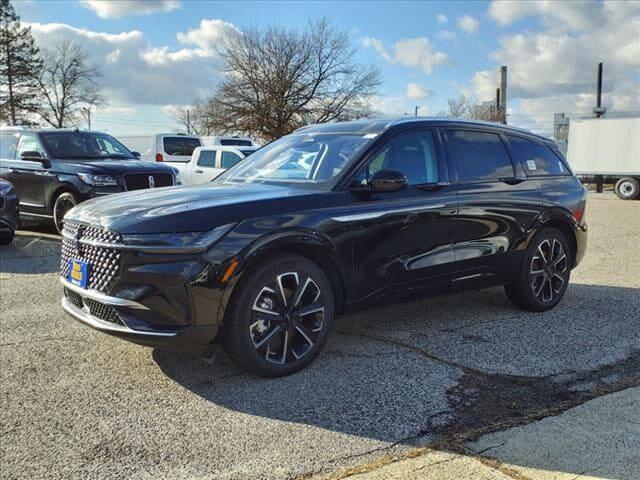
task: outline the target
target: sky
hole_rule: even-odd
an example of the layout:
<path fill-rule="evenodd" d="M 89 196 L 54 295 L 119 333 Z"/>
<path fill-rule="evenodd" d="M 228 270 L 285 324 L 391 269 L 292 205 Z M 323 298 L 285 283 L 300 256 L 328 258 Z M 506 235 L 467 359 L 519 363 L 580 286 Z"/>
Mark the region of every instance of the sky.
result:
<path fill-rule="evenodd" d="M 232 32 L 275 25 L 302 30 L 313 20 L 326 17 L 334 26 L 347 32 L 359 62 L 380 67 L 383 83 L 378 96 L 370 100 L 378 116 L 413 115 L 416 105 L 420 115 L 436 115 L 446 109 L 447 100 L 463 94 L 479 101 L 494 100 L 500 65 L 508 65 L 508 123 L 551 136 L 555 111 L 578 116 L 587 116 L 594 106 L 597 62 L 604 61 L 604 104 L 609 111 L 627 112 L 640 111 L 640 1 L 516 1 L 430 2 L 342 1 L 338 2 L 288 1 L 279 2 L 180 0 L 12 0 L 21 21 L 30 25 L 39 48 L 45 49 L 62 39 L 70 39 L 86 48 L 90 60 L 102 69 L 101 83 L 109 103 L 92 114 L 92 128 L 121 134 L 150 134 L 177 129 L 170 112 L 178 106 L 190 104 L 211 94 L 221 76 L 215 45 Z"/>

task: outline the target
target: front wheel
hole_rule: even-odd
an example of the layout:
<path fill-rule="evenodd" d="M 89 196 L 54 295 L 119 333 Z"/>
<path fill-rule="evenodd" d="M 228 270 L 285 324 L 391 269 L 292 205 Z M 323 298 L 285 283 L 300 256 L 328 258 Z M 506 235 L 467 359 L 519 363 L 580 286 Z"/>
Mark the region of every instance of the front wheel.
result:
<path fill-rule="evenodd" d="M 564 295 L 570 278 L 572 254 L 568 243 L 563 233 L 554 228 L 545 228 L 534 237 L 528 249 L 520 271 L 513 282 L 505 286 L 506 293 L 511 302 L 517 306 L 526 310 L 538 312 L 548 310 L 557 305 Z"/>
<path fill-rule="evenodd" d="M 55 227 L 59 234 L 62 234 L 63 225 L 63 221 L 64 217 L 68 211 L 76 205 L 77 205 L 77 201 L 73 193 L 69 192 L 62 193 L 55 199 L 53 209 L 53 214 Z"/>
<path fill-rule="evenodd" d="M 287 254 L 273 257 L 246 272 L 233 297 L 224 322 L 223 345 L 228 356 L 240 367 L 249 372 L 266 377 L 276 377 L 291 374 L 303 368 L 311 362 L 323 348 L 332 325 L 335 311 L 332 287 L 326 275 L 317 265 L 303 257 Z"/>

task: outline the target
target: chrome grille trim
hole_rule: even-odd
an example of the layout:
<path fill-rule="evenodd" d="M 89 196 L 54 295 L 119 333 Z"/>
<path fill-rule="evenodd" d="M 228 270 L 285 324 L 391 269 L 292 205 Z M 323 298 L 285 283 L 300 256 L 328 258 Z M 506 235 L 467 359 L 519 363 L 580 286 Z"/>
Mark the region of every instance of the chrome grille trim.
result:
<path fill-rule="evenodd" d="M 149 310 L 149 308 L 144 305 L 134 301 L 117 297 L 109 296 L 95 290 L 84 289 L 71 283 L 61 276 L 59 279 L 64 287 L 82 296 L 108 305 L 119 307 L 124 307 L 141 310 Z"/>
<path fill-rule="evenodd" d="M 87 289 L 103 293 L 107 293 L 113 288 L 119 277 L 120 271 L 120 258 L 121 254 L 117 246 L 121 243 L 121 237 L 118 233 L 95 226 L 73 221 L 64 221 L 61 255 L 60 272 L 62 278 L 66 279 L 69 273 L 69 261 L 73 259 L 86 262 L 89 266 Z"/>

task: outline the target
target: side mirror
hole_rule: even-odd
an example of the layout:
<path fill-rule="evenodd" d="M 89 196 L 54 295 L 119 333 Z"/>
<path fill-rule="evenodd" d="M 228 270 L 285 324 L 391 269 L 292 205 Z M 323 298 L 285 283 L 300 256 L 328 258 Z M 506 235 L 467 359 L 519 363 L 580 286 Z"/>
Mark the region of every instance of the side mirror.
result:
<path fill-rule="evenodd" d="M 393 192 L 398 191 L 406 187 L 408 183 L 407 179 L 401 172 L 393 170 L 379 170 L 370 178 L 369 183 L 372 191 L 377 192 Z"/>
<path fill-rule="evenodd" d="M 131 151 L 132 155 L 137 158 L 139 159 L 141 157 L 141 153 L 136 151 Z"/>
<path fill-rule="evenodd" d="M 33 161 L 40 161 L 43 157 L 41 153 L 37 151 L 25 151 L 21 153 L 21 158 L 22 160 Z"/>
<path fill-rule="evenodd" d="M 23 151 L 20 156 L 21 160 L 28 161 L 33 161 L 38 162 L 42 164 L 44 168 L 49 168 L 51 165 L 48 159 L 45 158 L 40 152 L 36 151 Z"/>

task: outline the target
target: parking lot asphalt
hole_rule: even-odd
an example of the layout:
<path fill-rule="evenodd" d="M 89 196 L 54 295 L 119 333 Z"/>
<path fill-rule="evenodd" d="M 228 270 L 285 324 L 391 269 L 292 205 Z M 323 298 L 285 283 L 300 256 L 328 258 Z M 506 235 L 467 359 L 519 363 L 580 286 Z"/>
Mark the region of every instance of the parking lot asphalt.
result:
<path fill-rule="evenodd" d="M 574 272 L 565 299 L 554 310 L 541 314 L 525 313 L 511 306 L 500 288 L 431 299 L 340 317 L 324 351 L 308 369 L 281 379 L 261 379 L 241 372 L 220 352 L 211 363 L 185 355 L 136 346 L 89 329 L 66 316 L 60 306 L 57 237 L 38 233 L 20 232 L 12 246 L 0 249 L 0 471 L 4 478 L 282 478 L 347 475 L 351 466 L 373 464 L 382 456 L 398 455 L 424 445 L 443 445 L 448 448 L 512 426 L 528 424 L 606 394 L 640 384 L 640 202 L 623 202 L 612 196 L 592 194 L 588 202 L 589 246 L 584 263 Z"/>

